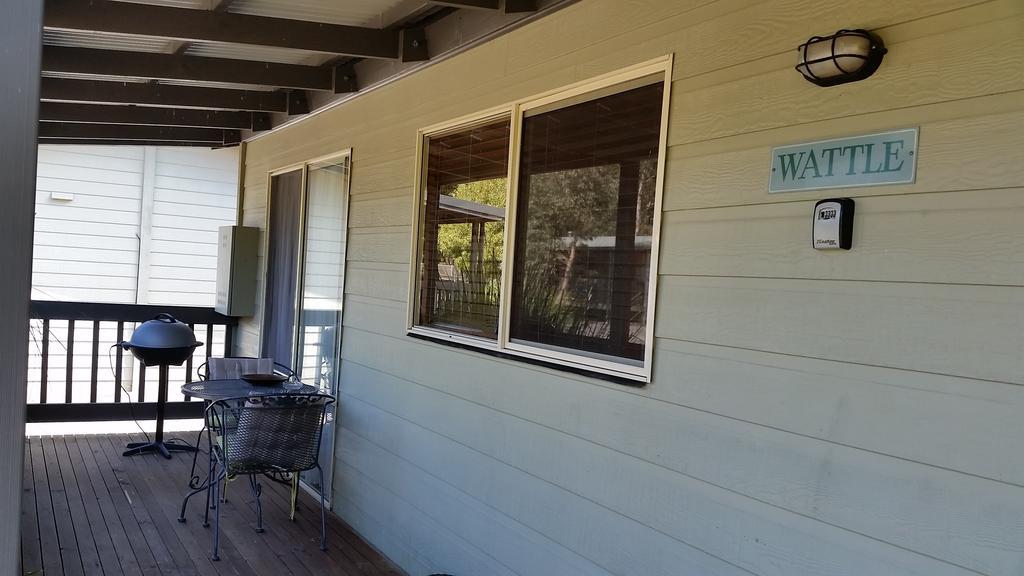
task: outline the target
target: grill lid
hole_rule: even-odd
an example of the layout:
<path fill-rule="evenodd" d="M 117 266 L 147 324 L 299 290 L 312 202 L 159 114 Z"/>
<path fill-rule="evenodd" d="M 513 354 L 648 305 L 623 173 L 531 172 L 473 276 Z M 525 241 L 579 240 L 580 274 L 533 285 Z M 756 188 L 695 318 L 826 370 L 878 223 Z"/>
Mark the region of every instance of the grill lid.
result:
<path fill-rule="evenodd" d="M 178 321 L 171 315 L 164 313 L 158 315 L 152 320 L 145 322 L 135 330 L 130 341 L 120 343 L 121 347 L 129 351 L 145 366 L 181 365 L 190 357 L 195 349 L 203 343 L 196 341 L 192 331 L 187 325 Z"/>
<path fill-rule="evenodd" d="M 187 325 L 179 321 L 169 314 L 161 313 L 153 319 L 143 323 L 136 329 L 128 343 L 130 347 L 135 347 L 153 349 L 180 349 L 187 348 L 192 349 L 203 344 L 196 340 L 194 333 Z"/>

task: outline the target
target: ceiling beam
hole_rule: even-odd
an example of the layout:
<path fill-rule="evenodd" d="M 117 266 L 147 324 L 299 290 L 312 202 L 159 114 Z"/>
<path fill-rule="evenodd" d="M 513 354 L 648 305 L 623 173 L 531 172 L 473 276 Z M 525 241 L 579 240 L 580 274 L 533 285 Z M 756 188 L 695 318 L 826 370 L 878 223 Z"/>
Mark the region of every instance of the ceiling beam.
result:
<path fill-rule="evenodd" d="M 175 106 L 212 109 L 272 112 L 287 112 L 287 93 L 228 89 L 133 82 L 120 82 L 44 77 L 41 81 L 41 100 L 48 101 L 140 104 L 155 106 Z"/>
<path fill-rule="evenodd" d="M 231 145 L 214 142 L 200 142 L 165 140 L 131 140 L 97 139 L 39 138 L 37 143 L 42 144 L 85 145 L 126 145 L 139 146 L 143 145 L 154 146 L 178 146 L 197 147 L 218 148 Z"/>
<path fill-rule="evenodd" d="M 104 50 L 53 46 L 43 46 L 42 71 L 47 72 L 60 72 L 125 77 L 199 81 L 295 88 L 333 91 L 333 68 L 312 66 L 155 53 Z"/>
<path fill-rule="evenodd" d="M 497 10 L 499 7 L 499 0 L 429 0 L 430 4 L 460 8 L 482 9 Z"/>
<path fill-rule="evenodd" d="M 46 0 L 44 26 L 51 29 L 87 31 L 128 34 L 194 41 L 210 41 L 289 48 L 361 57 L 394 59 L 399 57 L 399 35 L 393 30 L 349 26 L 233 13 L 221 10 L 202 10 L 107 0 Z"/>
<path fill-rule="evenodd" d="M 491 10 L 497 10 L 503 5 L 499 0 L 428 0 L 428 4 L 458 8 L 478 9 Z M 513 13 L 532 12 L 537 10 L 537 4 L 536 0 L 504 0 L 503 7 L 505 13 Z"/>
<path fill-rule="evenodd" d="M 198 128 L 151 126 L 47 122 L 43 121 L 39 125 L 38 138 L 43 139 L 110 140 L 133 141 L 178 141 L 207 143 L 211 145 L 220 145 L 236 143 L 240 140 L 240 131 L 208 128 Z"/>
<path fill-rule="evenodd" d="M 226 11 L 233 4 L 235 0 L 219 0 L 209 9 L 220 12 Z M 177 55 L 185 55 L 194 42 L 186 41 L 180 41 L 173 53 Z"/>
<path fill-rule="evenodd" d="M 42 102 L 40 106 L 39 119 L 45 121 L 84 123 L 199 127 L 256 130 L 268 125 L 270 121 L 267 113 L 153 107 L 129 105 L 113 105 L 54 102 Z"/>

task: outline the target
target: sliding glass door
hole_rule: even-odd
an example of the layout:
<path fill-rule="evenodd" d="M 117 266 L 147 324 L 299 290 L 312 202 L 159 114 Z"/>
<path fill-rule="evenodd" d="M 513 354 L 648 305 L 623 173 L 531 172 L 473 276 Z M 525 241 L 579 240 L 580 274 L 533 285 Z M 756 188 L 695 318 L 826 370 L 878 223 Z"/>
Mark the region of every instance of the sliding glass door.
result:
<path fill-rule="evenodd" d="M 267 229 L 267 270 L 261 350 L 263 355 L 291 368 L 303 382 L 317 386 L 322 393 L 337 397 L 340 367 L 349 192 L 350 156 L 346 153 L 272 174 Z M 320 455 L 323 478 L 315 471 L 302 474 L 303 484 L 317 492 L 326 487 L 325 496 L 329 499 L 332 480 L 336 406 L 332 406 L 327 415 Z"/>

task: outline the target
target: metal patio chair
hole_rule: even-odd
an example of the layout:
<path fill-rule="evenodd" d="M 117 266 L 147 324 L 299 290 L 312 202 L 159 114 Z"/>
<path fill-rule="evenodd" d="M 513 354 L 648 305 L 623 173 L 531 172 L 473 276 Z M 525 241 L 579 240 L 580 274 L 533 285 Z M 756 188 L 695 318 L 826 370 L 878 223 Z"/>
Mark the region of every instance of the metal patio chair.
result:
<path fill-rule="evenodd" d="M 219 431 L 215 440 L 208 434 L 209 460 L 208 505 L 204 514 L 204 526 L 209 524 L 209 510 L 214 509 L 213 560 L 219 560 L 219 521 L 222 505 L 218 500 L 221 482 L 229 476 L 248 476 L 251 493 L 255 500 L 257 517 L 256 532 L 263 532 L 260 475 L 276 473 L 296 474 L 316 468 L 322 474 L 319 457 L 323 426 L 327 407 L 335 401 L 331 396 L 319 394 L 287 394 L 283 395 L 235 398 L 212 402 L 206 411 L 205 422 L 210 429 Z M 321 550 L 326 550 L 326 525 L 324 496 L 321 491 Z M 223 424 L 230 419 L 238 423 L 231 428 Z M 183 505 L 183 518 L 188 495 Z"/>
<path fill-rule="evenodd" d="M 242 357 L 211 357 L 197 368 L 197 374 L 200 380 L 239 379 L 243 374 L 254 373 L 278 373 L 290 377 L 295 377 L 294 371 L 270 358 Z"/>
<path fill-rule="evenodd" d="M 243 357 L 211 357 L 197 368 L 197 375 L 200 381 L 230 379 L 240 379 L 242 375 L 252 373 L 277 373 L 292 378 L 296 375 L 290 368 L 269 358 Z M 202 480 L 196 472 L 198 450 L 193 456 L 193 461 L 190 476 L 189 487 L 194 490 L 202 487 Z M 210 431 L 205 424 L 197 434 L 196 448 L 200 447 L 203 434 Z M 224 425 L 233 426 L 232 422 L 228 420 Z"/>

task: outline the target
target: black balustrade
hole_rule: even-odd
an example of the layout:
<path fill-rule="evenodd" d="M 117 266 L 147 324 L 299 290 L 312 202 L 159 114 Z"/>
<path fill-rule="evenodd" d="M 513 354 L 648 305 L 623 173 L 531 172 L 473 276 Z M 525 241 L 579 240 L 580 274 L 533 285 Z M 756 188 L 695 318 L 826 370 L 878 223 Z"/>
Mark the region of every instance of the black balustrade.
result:
<path fill-rule="evenodd" d="M 126 339 L 135 323 L 145 322 L 165 312 L 190 325 L 200 339 L 205 335 L 204 346 L 196 352 L 204 357 L 231 356 L 233 329 L 238 319 L 218 314 L 213 308 L 50 301 L 31 301 L 30 319 L 39 336 L 30 348 L 30 353 L 39 355 L 38 380 L 30 377 L 30 385 L 38 385 L 38 398 L 31 394 L 32 401 L 27 405 L 27 422 L 103 421 L 156 419 L 156 402 L 146 402 L 147 369 L 117 347 L 107 355 L 111 342 L 101 344 L 101 328 L 114 328 L 114 342 Z M 64 394 L 61 402 L 55 402 L 54 394 L 50 394 L 51 356 L 61 347 L 65 352 Z M 203 404 L 185 396 L 184 401 L 167 402 L 166 418 L 198 418 L 202 416 Z M 75 368 L 77 345 L 79 350 L 88 349 L 91 360 L 89 373 L 81 378 Z M 133 403 L 122 390 L 126 369 L 135 370 L 136 399 Z M 110 358 L 113 390 L 102 390 L 100 375 L 106 367 L 105 355 Z M 91 342 L 76 342 L 76 326 L 90 324 L 91 328 Z M 183 383 L 192 379 L 193 362 L 191 356 L 185 364 Z M 63 340 L 54 333 L 54 322 L 68 324 Z M 219 335 L 223 326 L 223 346 L 213 349 L 215 335 Z M 75 401 L 76 391 L 83 397 L 88 386 L 88 401 Z"/>

